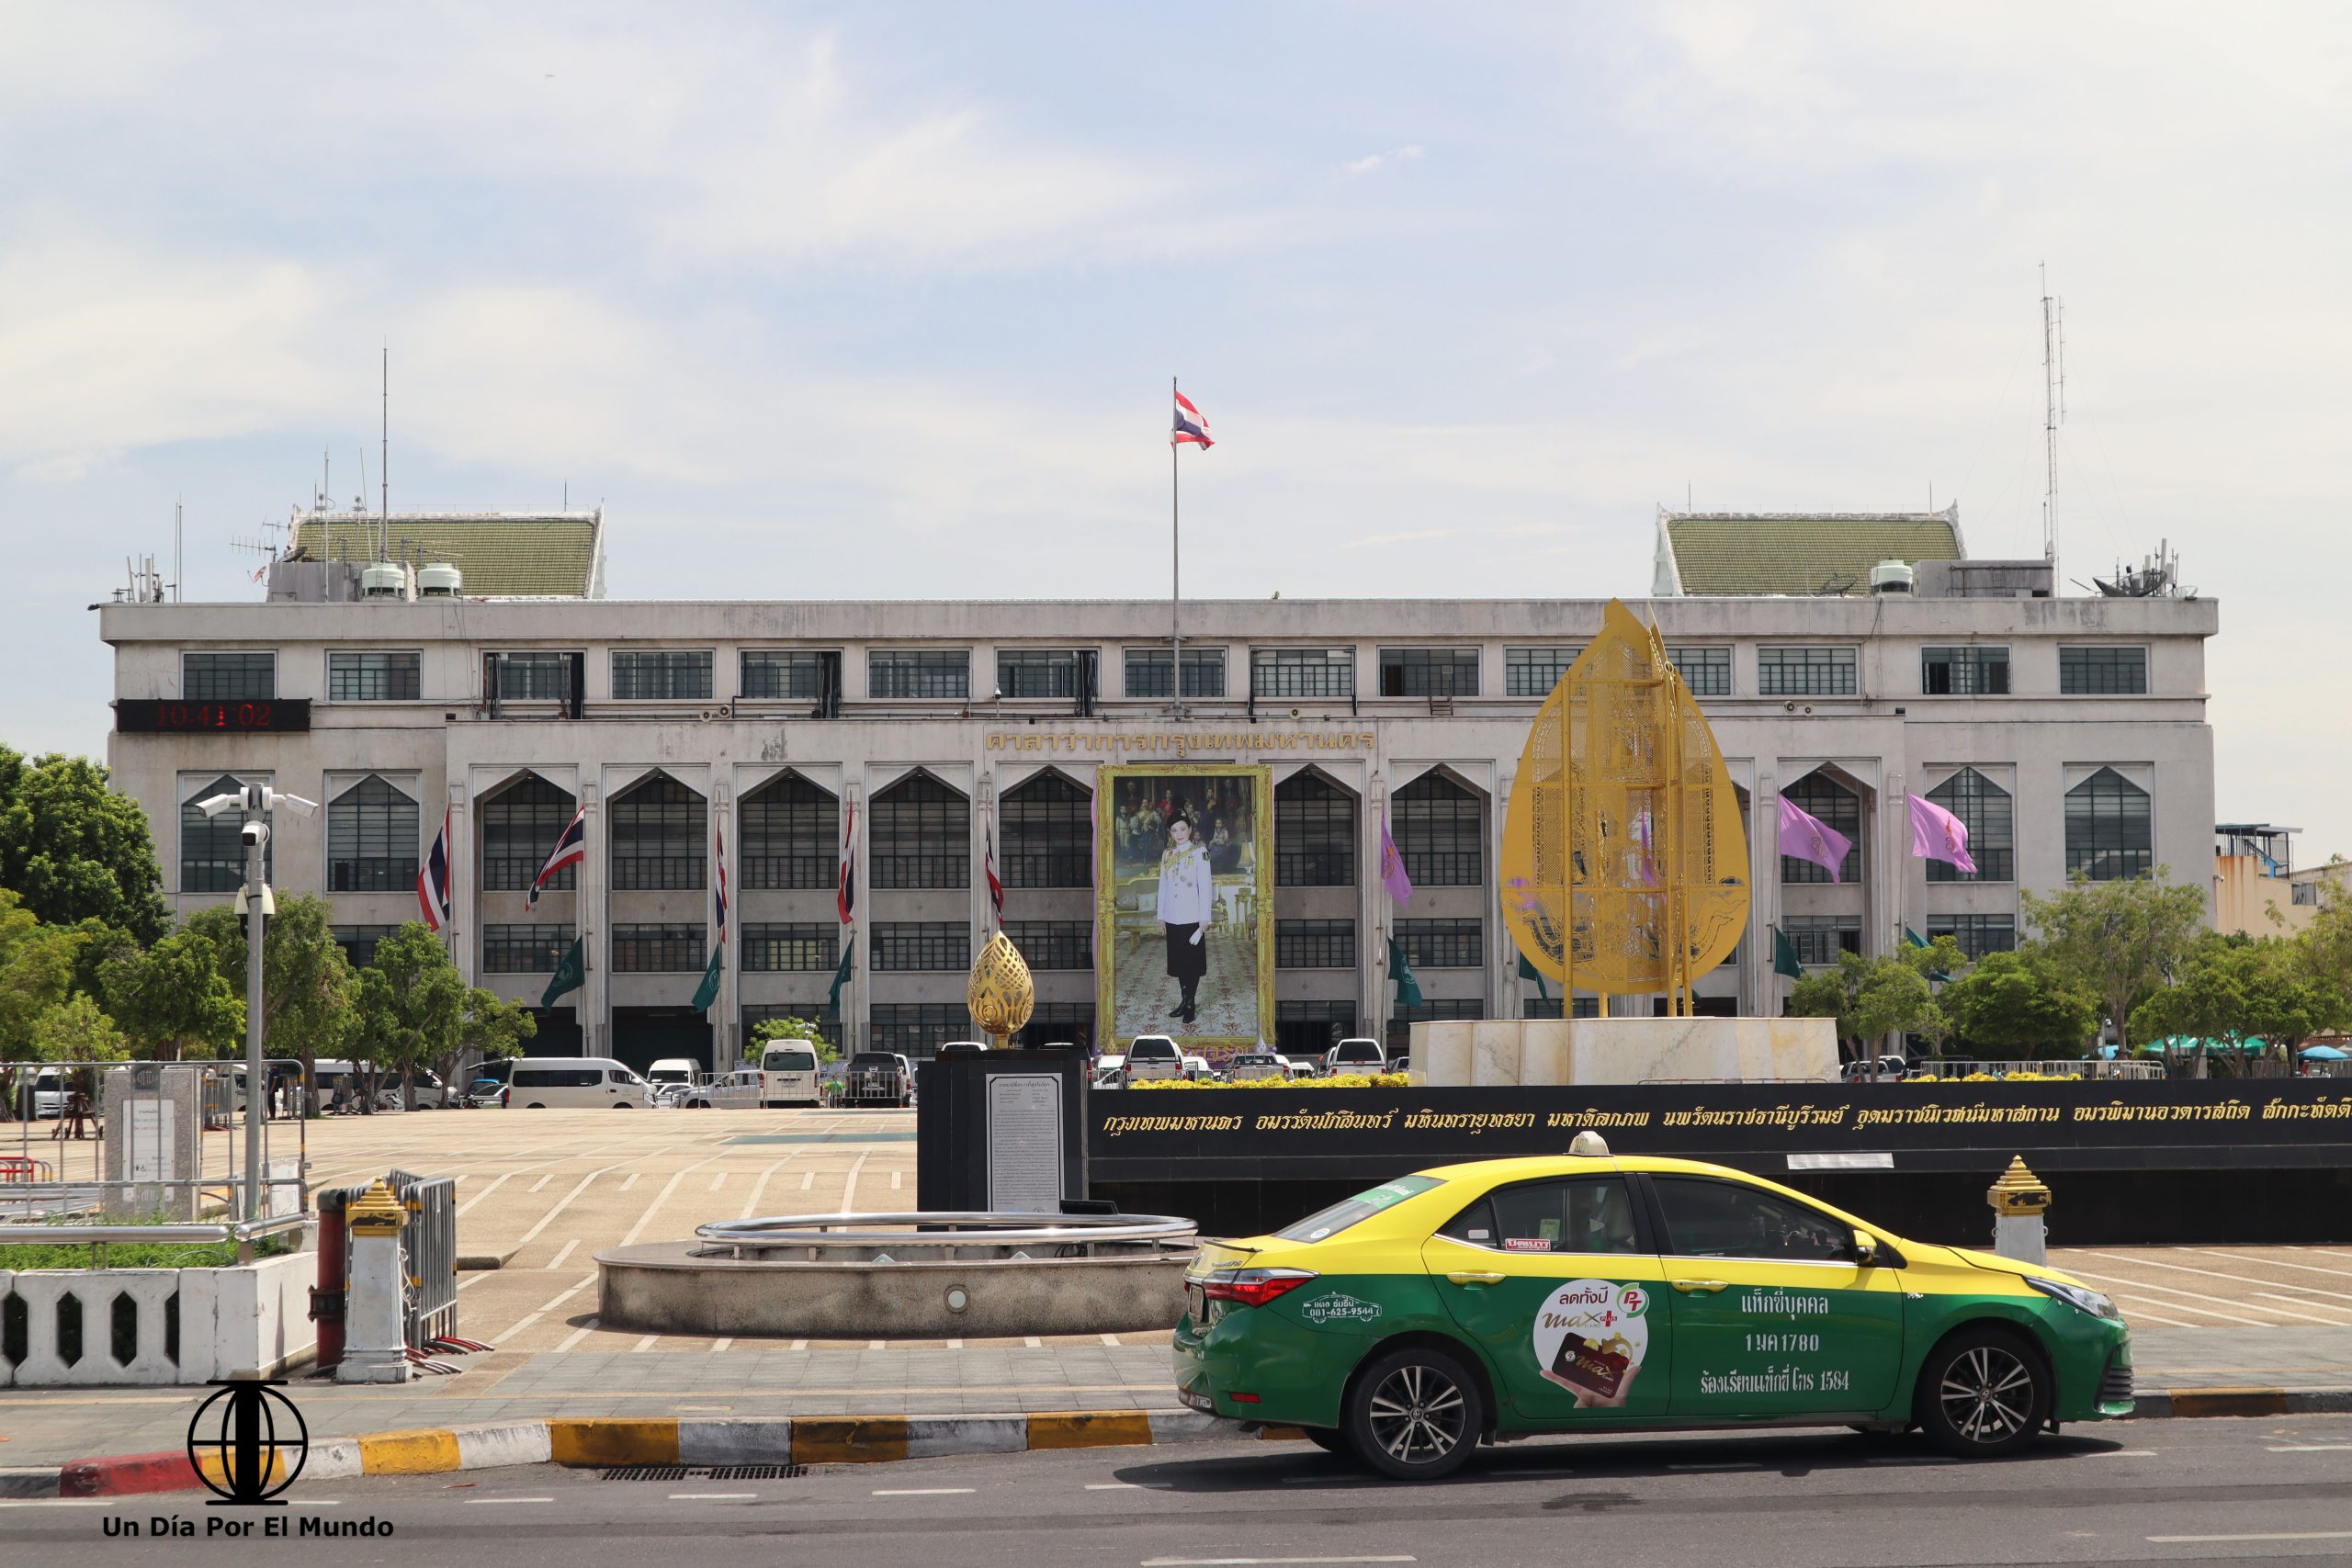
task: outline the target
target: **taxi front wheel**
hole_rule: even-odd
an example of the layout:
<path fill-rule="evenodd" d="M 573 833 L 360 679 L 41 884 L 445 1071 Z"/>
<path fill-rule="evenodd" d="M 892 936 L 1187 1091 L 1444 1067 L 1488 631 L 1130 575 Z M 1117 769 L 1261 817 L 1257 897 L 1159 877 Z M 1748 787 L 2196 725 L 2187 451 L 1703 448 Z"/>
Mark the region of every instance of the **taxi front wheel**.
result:
<path fill-rule="evenodd" d="M 1478 1382 L 1460 1360 L 1441 1349 L 1415 1346 L 1391 1351 L 1374 1359 L 1356 1379 L 1345 1404 L 1342 1430 L 1359 1460 L 1391 1478 L 1418 1481 L 1437 1479 L 1456 1471 L 1476 1450 L 1485 1427 L 1486 1411 Z"/>
<path fill-rule="evenodd" d="M 2016 1451 L 2030 1441 L 2047 1422 L 2052 1398 L 2051 1381 L 2040 1357 L 2012 1333 L 1988 1329 L 1962 1332 L 1938 1346 L 1922 1367 L 1914 1413 L 1928 1438 L 1945 1452 L 1961 1457 L 1997 1457 Z"/>

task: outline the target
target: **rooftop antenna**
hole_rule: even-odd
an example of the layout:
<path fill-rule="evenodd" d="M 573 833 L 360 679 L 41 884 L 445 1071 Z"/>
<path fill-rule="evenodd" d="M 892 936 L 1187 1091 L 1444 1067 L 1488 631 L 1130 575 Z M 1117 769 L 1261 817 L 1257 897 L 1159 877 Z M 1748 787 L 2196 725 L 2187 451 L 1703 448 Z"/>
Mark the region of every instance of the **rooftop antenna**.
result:
<path fill-rule="evenodd" d="M 381 486 L 379 503 L 379 546 L 377 555 L 379 560 L 385 559 L 390 548 L 389 514 L 389 347 L 387 339 L 382 350 L 381 414 L 379 464 L 379 482 Z"/>
<path fill-rule="evenodd" d="M 2063 300 L 2049 293 L 2046 263 L 2041 264 L 2042 321 L 2044 335 L 2045 405 L 2045 495 L 2043 512 L 2045 559 L 2051 567 L 2053 586 L 2059 580 L 2057 567 L 2058 491 L 2058 430 L 2064 418 L 2064 392 L 2063 324 Z"/>
<path fill-rule="evenodd" d="M 175 570 L 172 590 L 172 598 L 175 603 L 181 602 L 184 578 L 184 508 L 182 500 L 175 496 Z"/>

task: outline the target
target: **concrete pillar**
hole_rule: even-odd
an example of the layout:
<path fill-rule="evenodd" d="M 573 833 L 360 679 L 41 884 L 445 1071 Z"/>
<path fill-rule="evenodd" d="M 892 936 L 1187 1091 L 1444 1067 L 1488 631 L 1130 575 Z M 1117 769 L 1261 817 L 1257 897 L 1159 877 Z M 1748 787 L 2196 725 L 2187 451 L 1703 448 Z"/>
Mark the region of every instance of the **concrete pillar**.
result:
<path fill-rule="evenodd" d="M 447 934 L 451 954 L 467 986 L 478 984 L 480 911 L 479 857 L 475 852 L 467 786 L 453 779 L 447 786 L 449 829 L 449 866 L 454 886 L 451 921 Z"/>
<path fill-rule="evenodd" d="M 1767 773 L 1758 775 L 1750 804 L 1751 908 L 1748 938 L 1750 959 L 1744 987 L 1744 1009 L 1755 1017 L 1780 1016 L 1780 980 L 1774 972 L 1773 931 L 1781 918 L 1781 886 L 1777 826 L 1779 797 L 1776 774 Z"/>
<path fill-rule="evenodd" d="M 1394 992 L 1388 969 L 1386 938 L 1397 912 L 1380 880 L 1381 832 L 1387 808 L 1385 773 L 1376 768 L 1368 774 L 1366 789 L 1359 803 L 1359 851 L 1356 870 L 1362 948 L 1359 954 L 1359 1011 L 1355 1034 L 1385 1042 L 1385 1023 Z"/>
<path fill-rule="evenodd" d="M 740 843 L 730 783 L 715 778 L 709 800 L 716 843 L 726 850 L 723 863 L 715 856 L 711 886 L 713 931 L 715 936 L 719 863 L 728 866 L 727 884 L 729 904 L 726 946 L 718 996 L 711 1010 L 712 1036 L 711 1066 L 715 1073 L 726 1073 L 741 1065 L 740 979 L 742 950 L 742 905 Z"/>
<path fill-rule="evenodd" d="M 855 904 L 853 910 L 856 922 L 843 931 L 844 942 L 870 928 L 874 895 L 866 850 L 870 836 L 865 788 L 859 784 L 849 782 L 844 769 L 842 809 L 854 813 L 852 836 L 848 850 L 854 874 Z M 870 1043 L 870 1001 L 871 942 L 855 939 L 852 969 L 841 998 L 840 1018 L 844 1057 Z"/>
<path fill-rule="evenodd" d="M 604 829 L 600 784 L 583 770 L 577 788 L 587 852 L 578 868 L 575 905 L 586 966 L 585 984 L 573 997 L 582 1028 L 582 1054 L 590 1055 L 609 1055 L 611 1043 L 608 948 L 609 920 L 610 851 Z"/>
<path fill-rule="evenodd" d="M 1498 773 L 1487 836 L 1487 919 L 1493 935 L 1488 943 L 1488 1016 L 1515 1021 L 1523 1015 L 1523 983 L 1519 976 L 1518 949 L 1503 913 L 1502 844 L 1514 774 Z"/>
<path fill-rule="evenodd" d="M 363 1197 L 345 1205 L 349 1260 L 344 1357 L 335 1369 L 335 1382 L 346 1383 L 405 1382 L 413 1374 L 406 1354 L 401 1235 L 407 1217 L 404 1208 L 379 1179 Z"/>

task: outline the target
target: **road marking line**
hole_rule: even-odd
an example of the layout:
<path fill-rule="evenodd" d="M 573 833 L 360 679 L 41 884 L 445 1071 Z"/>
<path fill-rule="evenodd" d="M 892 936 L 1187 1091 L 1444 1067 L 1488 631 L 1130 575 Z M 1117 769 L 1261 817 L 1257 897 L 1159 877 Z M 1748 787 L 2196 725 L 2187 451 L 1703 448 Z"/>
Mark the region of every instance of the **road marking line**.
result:
<path fill-rule="evenodd" d="M 713 1352 L 723 1352 L 730 1348 L 734 1339 L 729 1337 L 717 1339 L 711 1348 Z"/>
<path fill-rule="evenodd" d="M 1043 1348 L 1042 1338 L 1035 1336 L 1023 1337 L 1024 1348 Z"/>
<path fill-rule="evenodd" d="M 1352 1555 L 1343 1556 L 1187 1558 L 1159 1558 L 1144 1560 L 1139 1568 L 1250 1568 L 1254 1565 L 1404 1563 L 1418 1562 L 1418 1558 L 1408 1555 Z"/>
<path fill-rule="evenodd" d="M 512 1177 L 513 1171 L 499 1176 L 458 1207 L 455 1212 L 457 1216 L 462 1217 L 472 1208 L 483 1201 Z"/>
<path fill-rule="evenodd" d="M 576 1237 L 567 1241 L 545 1268 L 551 1270 L 560 1268 L 571 1252 L 578 1247 L 580 1241 Z"/>
<path fill-rule="evenodd" d="M 554 1172 L 548 1172 L 540 1177 L 531 1187 L 526 1190 L 529 1193 L 537 1193 L 549 1184 L 554 1179 Z"/>
<path fill-rule="evenodd" d="M 893 1191 L 901 1190 L 901 1181 L 903 1171 L 894 1169 L 891 1173 L 890 1187 Z"/>
<path fill-rule="evenodd" d="M 649 1350 L 657 1343 L 660 1337 L 655 1334 L 647 1334 L 632 1348 L 632 1353 L 639 1353 Z"/>
<path fill-rule="evenodd" d="M 2307 1271 L 2318 1272 L 2342 1278 L 2352 1278 L 2352 1270 L 2333 1269 L 2296 1262 L 2290 1259 L 2261 1259 L 2264 1267 L 2290 1267 Z M 2238 1255 L 2213 1248 L 2188 1248 L 2187 1250 L 2198 1252 L 2211 1256 L 2234 1258 Z"/>
<path fill-rule="evenodd" d="M 711 1163 L 721 1156 L 714 1155 L 686 1167 L 673 1174 L 659 1194 L 645 1207 L 636 1223 L 619 1244 L 624 1247 L 633 1244 L 650 1223 L 658 1211 L 674 1191 L 685 1175 Z"/>
<path fill-rule="evenodd" d="M 632 1171 L 623 1183 L 619 1190 L 626 1192 L 635 1186 L 642 1173 Z"/>
<path fill-rule="evenodd" d="M 2154 1291 L 2167 1296 L 2184 1296 L 2199 1302 L 2222 1302 L 2233 1305 L 2247 1304 L 2231 1299 L 2212 1296 L 2177 1287 L 2156 1285 L 2096 1273 L 2077 1268 L 2070 1271 L 2085 1279 L 2124 1286 L 2135 1292 Z M 2245 1317 L 2205 1307 L 2188 1307 L 2184 1303 L 2166 1303 L 2179 1310 L 2188 1310 L 2250 1326 L 2278 1326 L 2260 1320 Z M 2312 1321 L 2340 1326 L 2330 1320 L 2312 1317 Z M 2303 1315 L 2284 1313 L 2281 1309 L 2256 1309 L 2278 1312 L 2279 1315 Z"/>
<path fill-rule="evenodd" d="M 461 1291 L 474 1285 L 494 1277 L 496 1270 L 485 1270 L 473 1273 L 469 1278 L 460 1280 L 456 1288 Z"/>
<path fill-rule="evenodd" d="M 870 1151 L 859 1155 L 847 1174 L 843 1194 L 840 1206 L 840 1213 L 852 1213 L 852 1202 L 861 1171 L 870 1157 Z"/>
<path fill-rule="evenodd" d="M 811 1190 L 816 1172 L 813 1169 L 804 1172 L 799 1190 L 806 1191 Z"/>
<path fill-rule="evenodd" d="M 624 1160 L 610 1163 L 588 1173 L 514 1244 L 517 1250 L 534 1240 L 575 1200 L 600 1176 L 619 1168 L 628 1162 Z"/>
<path fill-rule="evenodd" d="M 491 1337 L 489 1342 L 494 1345 L 503 1340 L 510 1339 L 552 1311 L 563 1302 L 591 1283 L 594 1275 L 582 1280 L 560 1293 L 540 1308 L 530 1314 L 501 1334 Z"/>
<path fill-rule="evenodd" d="M 2107 1450 L 2094 1453 L 2084 1457 L 2156 1457 L 2157 1450 Z"/>
<path fill-rule="evenodd" d="M 713 1193 L 720 1190 L 727 1178 L 728 1173 L 721 1171 L 714 1176 L 707 1190 Z"/>
<path fill-rule="evenodd" d="M 2103 1251 L 2091 1250 L 2086 1255 L 2119 1261 L 2199 1274 L 2248 1285 L 2278 1285 L 2303 1294 L 2352 1302 L 2352 1293 L 2285 1284 L 2279 1281 L 2148 1259 L 2135 1259 Z"/>
<path fill-rule="evenodd" d="M 1115 1347 L 1120 1345 L 1120 1341 L 1115 1334 L 1106 1332 L 1100 1335 L 1101 1341 L 1103 1345 Z"/>
<path fill-rule="evenodd" d="M 669 1494 L 669 1500 L 756 1500 L 758 1495 L 752 1493 L 690 1493 L 690 1494 Z"/>
<path fill-rule="evenodd" d="M 874 1339 L 868 1342 L 867 1348 L 877 1350 L 886 1348 L 886 1341 L 882 1339 Z"/>
<path fill-rule="evenodd" d="M 969 1495 L 975 1492 L 977 1488 L 967 1487 L 940 1487 L 932 1488 L 875 1489 L 871 1495 L 876 1496 L 894 1496 Z"/>
<path fill-rule="evenodd" d="M 2198 1543 L 2311 1540 L 2352 1539 L 2352 1530 L 2240 1533 L 2234 1534 L 2195 1534 L 2150 1536 L 2143 1539 L 2152 1543 Z"/>
<path fill-rule="evenodd" d="M 2324 1451 L 2352 1451 L 2352 1443 L 2278 1446 L 2269 1448 L 2267 1451 L 2278 1453 Z"/>
<path fill-rule="evenodd" d="M 51 1498 L 16 1501 L 0 1501 L 0 1508 L 27 1507 L 110 1507 L 116 1506 L 118 1499 L 75 1499 Z"/>
<path fill-rule="evenodd" d="M 1088 1491 L 1103 1491 L 1131 1489 L 1145 1489 L 1140 1483 L 1114 1482 L 1112 1483 L 1086 1483 L 1084 1489 Z"/>
<path fill-rule="evenodd" d="M 560 1351 L 566 1351 L 571 1349 L 599 1326 L 601 1318 L 592 1316 L 556 1348 Z"/>
<path fill-rule="evenodd" d="M 759 1175 L 743 1206 L 739 1218 L 748 1219 L 752 1217 L 764 1188 L 775 1172 L 792 1158 L 789 1154 L 772 1164 Z"/>
<path fill-rule="evenodd" d="M 2114 1295 L 2120 1306 L 2127 1303 L 2132 1303 L 2127 1315 L 2132 1319 L 2152 1319 L 2165 1325 L 2185 1328 L 2193 1328 L 2200 1326 L 2188 1321 L 2168 1317 L 2149 1308 L 2145 1302 L 2119 1289 Z"/>
<path fill-rule="evenodd" d="M 548 1504 L 555 1500 L 550 1496 L 533 1496 L 529 1497 L 496 1497 L 464 1499 L 458 1501 L 469 1506 L 493 1506 L 525 1504 Z"/>

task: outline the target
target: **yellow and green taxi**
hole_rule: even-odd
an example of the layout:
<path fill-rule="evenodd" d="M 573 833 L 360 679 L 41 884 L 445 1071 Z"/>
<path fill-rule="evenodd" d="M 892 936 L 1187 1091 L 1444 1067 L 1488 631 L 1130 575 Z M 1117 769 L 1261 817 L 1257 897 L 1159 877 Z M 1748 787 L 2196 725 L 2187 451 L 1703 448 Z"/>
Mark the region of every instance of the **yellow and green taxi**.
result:
<path fill-rule="evenodd" d="M 1230 1418 L 1300 1426 L 1318 1443 L 1400 1479 L 1436 1478 L 1460 1466 L 1480 1441 L 1555 1432 L 1833 1425 L 1900 1432 L 1915 1425 L 1949 1453 L 2005 1455 L 2061 1422 L 2118 1417 L 2132 1411 L 2129 1330 L 2109 1299 L 2057 1271 L 1975 1251 L 1904 1241 L 1792 1190 L 1730 1168 L 1682 1160 L 1599 1156 L 1491 1160 L 1423 1170 L 1383 1184 L 1267 1236 L 1206 1243 L 1187 1275 L 1187 1313 L 1173 1339 L 1177 1389 L 1187 1405 Z"/>

